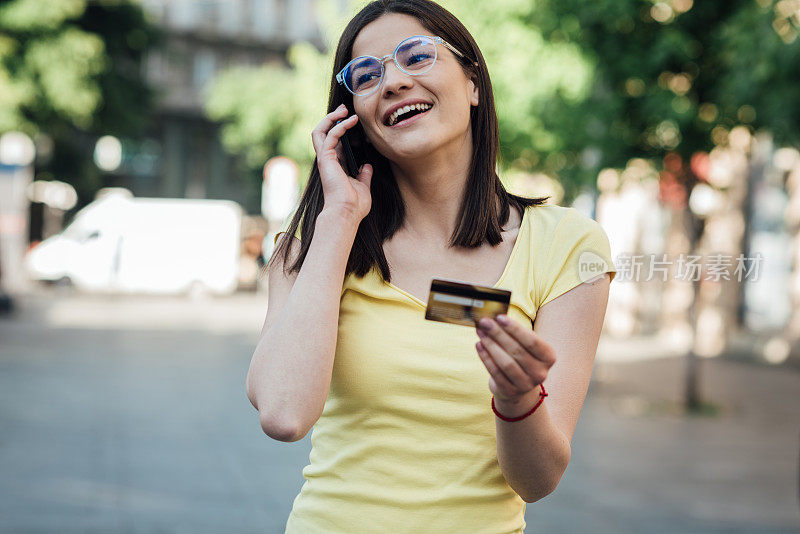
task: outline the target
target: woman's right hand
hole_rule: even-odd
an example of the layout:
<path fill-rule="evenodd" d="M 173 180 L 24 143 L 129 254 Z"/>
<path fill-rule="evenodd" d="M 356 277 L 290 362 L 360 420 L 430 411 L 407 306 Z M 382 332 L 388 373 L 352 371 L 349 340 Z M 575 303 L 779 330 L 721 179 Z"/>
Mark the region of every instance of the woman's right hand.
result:
<path fill-rule="evenodd" d="M 340 139 L 347 129 L 352 128 L 358 122 L 358 116 L 354 114 L 336 125 L 337 121 L 347 116 L 347 108 L 343 105 L 324 117 L 312 133 L 312 139 L 317 158 L 317 162 L 324 194 L 324 209 L 338 210 L 356 217 L 358 223 L 369 213 L 371 206 L 371 198 L 370 187 L 373 169 L 369 163 L 363 165 L 355 179 L 347 175 L 340 162 L 343 160 L 340 144 Z"/>

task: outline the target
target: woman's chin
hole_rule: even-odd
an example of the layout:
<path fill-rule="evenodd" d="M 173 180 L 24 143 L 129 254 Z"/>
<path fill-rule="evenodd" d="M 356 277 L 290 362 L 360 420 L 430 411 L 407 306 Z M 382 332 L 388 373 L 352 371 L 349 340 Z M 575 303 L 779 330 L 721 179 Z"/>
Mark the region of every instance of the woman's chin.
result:
<path fill-rule="evenodd" d="M 396 151 L 388 158 L 396 163 L 409 162 L 413 162 L 429 158 L 433 152 L 429 149 L 412 150 L 399 152 Z"/>
<path fill-rule="evenodd" d="M 391 149 L 387 155 L 388 159 L 395 161 L 412 161 L 428 157 L 435 152 L 437 147 L 433 144 L 431 140 L 417 138 L 406 142 L 402 141 L 393 143 Z"/>

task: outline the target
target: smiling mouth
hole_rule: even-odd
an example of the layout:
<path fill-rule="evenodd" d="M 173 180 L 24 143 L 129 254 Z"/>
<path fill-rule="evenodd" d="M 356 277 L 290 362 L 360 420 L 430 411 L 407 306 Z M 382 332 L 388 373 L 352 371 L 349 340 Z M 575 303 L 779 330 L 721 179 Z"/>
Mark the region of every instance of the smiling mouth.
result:
<path fill-rule="evenodd" d="M 412 105 L 406 106 L 396 111 L 386 120 L 385 125 L 391 127 L 396 126 L 417 115 L 427 113 L 432 108 L 431 104 L 418 103 Z"/>

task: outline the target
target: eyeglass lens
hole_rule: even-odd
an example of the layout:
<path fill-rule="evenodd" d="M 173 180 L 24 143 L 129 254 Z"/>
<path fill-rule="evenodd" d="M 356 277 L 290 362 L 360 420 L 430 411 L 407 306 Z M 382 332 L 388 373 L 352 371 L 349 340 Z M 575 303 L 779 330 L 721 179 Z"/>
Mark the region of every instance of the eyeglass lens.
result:
<path fill-rule="evenodd" d="M 436 56 L 436 45 L 432 39 L 421 37 L 414 37 L 401 43 L 397 49 L 397 62 L 401 68 L 410 74 L 421 74 L 432 66 Z M 353 62 L 344 73 L 344 80 L 350 90 L 357 95 L 371 90 L 379 84 L 383 73 L 383 65 L 374 57 L 362 57 Z"/>

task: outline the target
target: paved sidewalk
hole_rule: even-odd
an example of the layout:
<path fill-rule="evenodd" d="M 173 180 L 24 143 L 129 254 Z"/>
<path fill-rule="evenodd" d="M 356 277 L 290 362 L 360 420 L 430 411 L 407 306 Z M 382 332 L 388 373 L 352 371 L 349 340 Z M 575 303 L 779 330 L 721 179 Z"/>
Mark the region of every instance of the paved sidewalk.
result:
<path fill-rule="evenodd" d="M 703 398 L 719 412 L 704 416 L 681 416 L 685 362 L 682 356 L 633 362 L 599 362 L 573 441 L 573 459 L 558 490 L 540 503 L 548 532 L 602 531 L 663 533 L 678 532 L 721 532 L 739 533 L 800 532 L 800 495 L 798 491 L 800 472 L 800 374 L 794 370 L 720 359 L 703 360 L 701 365 Z M 530 515 L 530 525 L 538 525 L 535 514 Z M 570 517 L 568 524 L 559 523 L 558 518 Z"/>

